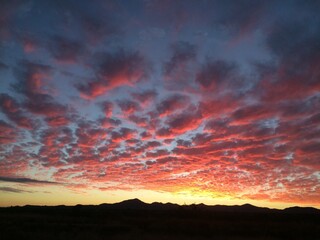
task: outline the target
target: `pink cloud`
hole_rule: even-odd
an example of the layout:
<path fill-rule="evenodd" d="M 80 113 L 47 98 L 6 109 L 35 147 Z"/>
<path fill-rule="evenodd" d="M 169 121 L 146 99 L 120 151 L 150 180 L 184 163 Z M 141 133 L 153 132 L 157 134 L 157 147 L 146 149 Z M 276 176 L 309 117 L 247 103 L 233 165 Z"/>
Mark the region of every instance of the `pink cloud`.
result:
<path fill-rule="evenodd" d="M 77 85 L 78 90 L 79 90 L 82 97 L 86 99 L 93 99 L 104 94 L 105 93 L 116 88 L 124 86 L 135 86 L 138 82 L 142 81 L 146 77 L 149 70 L 145 59 L 136 52 L 129 52 L 119 51 L 115 53 L 105 53 L 98 56 L 97 58 L 99 62 L 97 66 L 97 79 L 82 85 Z"/>
<path fill-rule="evenodd" d="M 18 135 L 17 136 L 17 132 L 14 127 L 5 122 L 1 120 L 0 121 L 0 127 L 1 135 L 0 140 L 1 144 L 8 144 L 13 143 L 18 139 L 16 139 Z"/>
<path fill-rule="evenodd" d="M 199 127 L 202 121 L 201 115 L 199 115 L 199 113 L 194 114 L 192 113 L 181 113 L 183 114 L 175 115 L 167 120 L 166 123 L 167 123 L 171 131 L 182 134 L 182 133 L 196 129 Z"/>
<path fill-rule="evenodd" d="M 10 96 L 6 94 L 0 94 L 0 108 L 6 115 L 9 119 L 20 127 L 28 129 L 32 129 L 33 127 L 33 122 L 30 117 L 28 117 L 19 104 Z"/>

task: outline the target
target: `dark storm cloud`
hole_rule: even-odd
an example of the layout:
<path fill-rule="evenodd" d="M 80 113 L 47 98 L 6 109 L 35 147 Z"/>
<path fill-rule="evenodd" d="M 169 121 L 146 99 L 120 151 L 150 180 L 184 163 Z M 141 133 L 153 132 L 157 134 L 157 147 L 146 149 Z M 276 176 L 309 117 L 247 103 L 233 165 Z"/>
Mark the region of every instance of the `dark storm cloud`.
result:
<path fill-rule="evenodd" d="M 96 79 L 92 81 L 85 84 L 75 85 L 80 92 L 83 97 L 89 99 L 95 98 L 105 93 L 118 87 L 125 86 L 133 86 L 147 77 L 150 70 L 149 68 L 150 66 L 145 59 L 140 53 L 136 52 L 121 50 L 114 52 L 104 53 L 100 53 L 94 58 L 97 60 L 97 64 L 93 66 L 96 71 Z"/>
<path fill-rule="evenodd" d="M 29 178 L 10 177 L 0 176 L 0 181 L 7 182 L 21 183 L 30 184 L 48 184 L 50 185 L 61 184 L 61 183 L 49 181 L 38 180 Z"/>

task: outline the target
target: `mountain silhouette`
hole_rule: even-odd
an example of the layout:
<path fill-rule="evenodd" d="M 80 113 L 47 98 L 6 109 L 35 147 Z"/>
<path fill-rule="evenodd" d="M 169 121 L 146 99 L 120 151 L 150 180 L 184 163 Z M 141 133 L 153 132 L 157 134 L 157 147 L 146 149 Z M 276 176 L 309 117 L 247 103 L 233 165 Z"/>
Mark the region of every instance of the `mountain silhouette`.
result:
<path fill-rule="evenodd" d="M 12 207 L 0 208 L 1 239 L 31 239 L 35 238 L 53 240 L 76 239 L 76 240 L 97 239 L 179 239 L 193 240 L 198 239 L 245 239 L 249 240 L 258 239 L 282 239 L 299 240 L 304 239 L 309 240 L 320 239 L 320 210 L 309 207 L 293 207 L 282 210 L 257 207 L 250 204 L 231 206 L 218 205 L 212 206 L 201 204 L 181 205 L 170 203 L 155 202 L 148 204 L 136 198 L 112 204 L 89 205 L 63 206 L 36 206 Z"/>
<path fill-rule="evenodd" d="M 148 204 L 144 202 L 139 199 L 135 198 L 135 199 L 124 200 L 124 201 L 117 203 L 113 204 L 113 206 L 117 208 L 130 209 L 143 209 L 147 208 Z"/>
<path fill-rule="evenodd" d="M 281 210 L 279 209 L 272 209 L 264 207 L 258 207 L 250 204 L 238 205 L 228 206 L 230 205 L 206 205 L 202 203 L 201 204 L 181 205 L 176 204 L 172 203 L 168 203 L 154 202 L 150 204 L 144 202 L 137 198 L 133 199 L 129 199 L 116 203 L 111 204 L 105 203 L 95 207 L 102 207 L 108 209 L 121 209 L 126 210 L 124 209 L 139 210 L 176 210 L 180 209 L 191 210 L 207 211 L 220 212 L 231 212 L 229 213 L 236 212 L 256 213 L 277 212 L 282 212 L 298 214 L 307 214 L 320 213 L 320 210 L 315 208 L 309 207 L 292 207 Z"/>

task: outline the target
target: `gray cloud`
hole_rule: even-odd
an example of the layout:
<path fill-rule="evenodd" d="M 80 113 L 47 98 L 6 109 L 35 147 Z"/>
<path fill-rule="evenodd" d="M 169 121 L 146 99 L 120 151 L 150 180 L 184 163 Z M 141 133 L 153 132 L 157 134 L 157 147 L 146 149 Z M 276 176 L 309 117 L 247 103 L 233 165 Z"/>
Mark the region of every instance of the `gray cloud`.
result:
<path fill-rule="evenodd" d="M 28 191 L 15 188 L 7 187 L 0 187 L 0 191 L 6 192 L 17 193 L 32 193 L 32 191 Z"/>
<path fill-rule="evenodd" d="M 32 184 L 49 184 L 56 185 L 54 184 L 59 184 L 61 183 L 50 181 L 39 180 L 28 178 L 11 177 L 8 177 L 0 176 L 0 181 L 7 182 L 21 183 Z"/>

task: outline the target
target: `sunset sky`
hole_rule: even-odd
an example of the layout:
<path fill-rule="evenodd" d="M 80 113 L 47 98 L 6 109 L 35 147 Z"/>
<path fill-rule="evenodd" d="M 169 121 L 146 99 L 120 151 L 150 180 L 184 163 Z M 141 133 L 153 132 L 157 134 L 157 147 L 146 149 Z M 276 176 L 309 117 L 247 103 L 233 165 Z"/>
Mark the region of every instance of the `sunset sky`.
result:
<path fill-rule="evenodd" d="M 87 1 L 71 0 L 2 0 L 0 4 L 0 206 L 35 204 L 40 205 L 66 205 L 111 203 L 136 197 L 146 202 L 202 203 L 232 205 L 250 203 L 259 206 L 282 208 L 298 205 L 320 207 L 320 2 L 309 0 L 276 1 L 152 0 Z"/>

